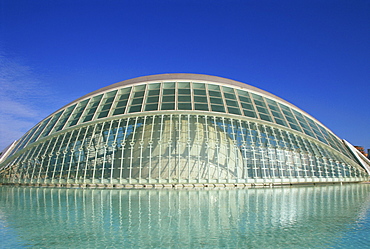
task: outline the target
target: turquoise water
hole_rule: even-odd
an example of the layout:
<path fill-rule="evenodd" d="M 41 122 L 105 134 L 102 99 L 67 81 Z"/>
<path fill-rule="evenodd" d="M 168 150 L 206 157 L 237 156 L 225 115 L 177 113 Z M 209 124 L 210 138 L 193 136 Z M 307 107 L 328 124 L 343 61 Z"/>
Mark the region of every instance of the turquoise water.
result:
<path fill-rule="evenodd" d="M 370 248 L 370 184 L 342 185 L 252 189 L 172 190 L 128 190 L 39 188 L 0 186 L 0 247 L 6 248 L 221 248 Z"/>

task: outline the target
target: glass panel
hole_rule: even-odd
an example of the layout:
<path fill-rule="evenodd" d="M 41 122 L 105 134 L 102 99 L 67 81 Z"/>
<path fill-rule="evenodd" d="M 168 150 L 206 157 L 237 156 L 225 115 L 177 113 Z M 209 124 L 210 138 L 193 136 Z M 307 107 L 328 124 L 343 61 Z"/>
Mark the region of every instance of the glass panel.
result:
<path fill-rule="evenodd" d="M 190 88 L 190 82 L 178 82 L 178 86 L 179 90 L 185 88 Z"/>
<path fill-rule="evenodd" d="M 141 91 L 145 91 L 145 89 L 146 85 L 144 83 L 143 85 L 139 85 L 134 87 L 134 91 L 136 92 Z"/>
<path fill-rule="evenodd" d="M 216 104 L 221 104 L 222 106 L 223 102 L 221 98 L 213 98 L 211 97 L 210 99 L 211 103 Z"/>
<path fill-rule="evenodd" d="M 239 109 L 238 108 L 228 107 L 229 114 L 230 113 L 235 114 L 239 114 L 240 115 L 241 114 Z"/>
<path fill-rule="evenodd" d="M 242 102 L 241 104 L 243 108 L 251 110 L 254 110 L 253 106 L 250 104 L 244 103 Z"/>
<path fill-rule="evenodd" d="M 175 108 L 175 103 L 162 103 L 161 110 L 174 110 Z"/>
<path fill-rule="evenodd" d="M 132 100 L 131 105 L 133 105 L 142 104 L 143 100 L 143 98 L 137 98 Z"/>
<path fill-rule="evenodd" d="M 209 91 L 209 94 L 210 96 L 221 97 L 221 92 L 211 91 Z"/>
<path fill-rule="evenodd" d="M 206 97 L 194 96 L 194 102 L 208 103 L 207 102 L 207 98 Z"/>
<path fill-rule="evenodd" d="M 181 110 L 191 110 L 192 108 L 192 107 L 191 103 L 178 103 L 178 109 Z"/>
<path fill-rule="evenodd" d="M 224 106 L 218 105 L 211 105 L 212 111 L 219 112 L 225 112 L 225 110 Z"/>
<path fill-rule="evenodd" d="M 224 86 L 222 88 L 224 92 L 229 93 L 233 93 L 234 95 L 234 91 L 233 88 L 228 87 Z"/>
<path fill-rule="evenodd" d="M 195 110 L 204 110 L 208 111 L 208 105 L 206 104 L 201 104 L 195 103 Z"/>
<path fill-rule="evenodd" d="M 235 95 L 230 93 L 224 93 L 225 98 L 232 99 L 236 99 Z"/>
<path fill-rule="evenodd" d="M 175 93 L 175 89 L 163 89 L 163 95 L 174 95 Z"/>
<path fill-rule="evenodd" d="M 136 105 L 138 106 L 131 106 L 129 110 L 129 113 L 138 112 L 142 111 L 141 110 L 141 105 Z"/>
<path fill-rule="evenodd" d="M 256 115 L 254 111 L 250 110 L 243 109 L 244 115 L 250 117 L 256 118 Z"/>
<path fill-rule="evenodd" d="M 191 102 L 191 96 L 178 96 L 178 101 L 181 102 Z"/>
<path fill-rule="evenodd" d="M 148 93 L 148 95 L 152 96 L 159 95 L 160 91 L 161 90 L 149 90 Z"/>
<path fill-rule="evenodd" d="M 203 83 L 193 83 L 193 88 L 201 89 L 205 89 L 205 84 Z"/>
<path fill-rule="evenodd" d="M 148 89 L 151 90 L 160 89 L 160 83 L 152 83 L 148 85 Z"/>
<path fill-rule="evenodd" d="M 149 111 L 158 110 L 158 103 L 154 104 L 147 104 L 145 107 L 145 111 Z"/>
<path fill-rule="evenodd" d="M 166 96 L 163 96 L 162 101 L 163 102 L 174 102 L 175 101 L 175 97 L 173 94 L 172 96 L 170 95 Z"/>
<path fill-rule="evenodd" d="M 146 101 L 146 103 L 155 103 L 159 102 L 159 96 L 154 96 L 156 97 L 148 97 Z"/>
<path fill-rule="evenodd" d="M 206 91 L 204 90 L 202 90 L 194 89 L 194 94 L 197 95 L 206 95 Z"/>
<path fill-rule="evenodd" d="M 230 100 L 226 100 L 227 105 L 229 106 L 238 107 L 238 103 L 236 101 Z"/>
<path fill-rule="evenodd" d="M 218 85 L 208 84 L 208 89 L 211 90 L 220 91 L 220 87 Z"/>
<path fill-rule="evenodd" d="M 164 84 L 163 82 L 163 87 L 164 89 L 168 89 L 175 88 L 175 82 L 165 82 Z"/>
<path fill-rule="evenodd" d="M 139 91 L 141 92 L 135 92 L 134 97 L 143 97 L 145 92 L 143 91 Z"/>
<path fill-rule="evenodd" d="M 178 89 L 178 94 L 191 94 L 191 93 L 190 89 Z"/>

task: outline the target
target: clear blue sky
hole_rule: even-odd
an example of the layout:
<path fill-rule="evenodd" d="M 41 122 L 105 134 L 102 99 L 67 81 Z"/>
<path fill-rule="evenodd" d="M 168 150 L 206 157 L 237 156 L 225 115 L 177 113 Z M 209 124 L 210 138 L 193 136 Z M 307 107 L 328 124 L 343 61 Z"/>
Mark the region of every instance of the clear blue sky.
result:
<path fill-rule="evenodd" d="M 21 136 L 39 121 L 57 109 L 77 98 L 99 88 L 127 79 L 145 75 L 176 72 L 199 73 L 220 76 L 244 82 L 268 91 L 294 104 L 315 117 L 340 137 L 355 145 L 361 145 L 370 148 L 370 1 L 313 0 L 273 1 L 262 0 L 244 1 L 230 0 L 226 1 L 204 0 L 160 0 L 156 1 L 92 0 L 0 0 L 0 150 Z"/>

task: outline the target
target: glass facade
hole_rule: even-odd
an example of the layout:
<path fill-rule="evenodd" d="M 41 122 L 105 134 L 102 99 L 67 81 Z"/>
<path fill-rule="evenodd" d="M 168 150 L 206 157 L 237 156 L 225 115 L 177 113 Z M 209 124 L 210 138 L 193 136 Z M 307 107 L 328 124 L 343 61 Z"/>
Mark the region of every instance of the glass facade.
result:
<path fill-rule="evenodd" d="M 1 160 L 0 169 L 0 179 L 3 183 L 34 184 L 135 184 L 145 186 L 145 184 L 266 184 L 316 182 L 346 182 L 367 180 L 369 176 L 363 164 L 345 143 L 315 119 L 291 104 L 273 95 L 245 84 L 211 76 L 186 75 L 169 74 L 161 76 L 150 76 L 136 79 L 134 83 L 127 81 L 121 82 L 81 98 L 64 107 L 43 120 L 23 136 Z"/>

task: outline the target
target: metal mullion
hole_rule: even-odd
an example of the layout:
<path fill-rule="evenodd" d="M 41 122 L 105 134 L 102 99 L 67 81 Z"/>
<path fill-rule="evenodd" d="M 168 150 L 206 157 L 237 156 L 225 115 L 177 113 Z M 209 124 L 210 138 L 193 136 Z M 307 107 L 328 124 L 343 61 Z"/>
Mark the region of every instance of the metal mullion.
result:
<path fill-rule="evenodd" d="M 51 180 L 53 183 L 54 181 L 55 177 L 54 179 L 57 163 L 58 165 L 58 161 L 60 153 L 61 152 L 59 152 L 62 147 L 64 140 L 67 134 L 68 133 L 64 133 L 64 135 L 59 147 L 59 148 L 55 154 L 56 154 L 56 161 L 54 165 L 54 168 Z"/>
<path fill-rule="evenodd" d="M 268 131 L 265 124 L 262 125 L 262 126 L 266 135 L 267 147 L 266 146 L 267 160 L 267 165 L 266 163 L 268 170 L 269 168 L 269 178 L 275 178 L 275 172 L 272 167 L 275 167 L 271 164 L 273 164 L 273 156 L 271 152 L 272 144 L 269 137 Z"/>
<path fill-rule="evenodd" d="M 130 119 L 130 117 L 128 117 L 126 123 L 125 131 L 123 135 L 123 139 L 121 143 L 121 149 L 122 147 L 121 154 L 120 171 L 120 183 L 122 183 L 123 168 L 124 154 L 126 143 L 126 141 L 125 143 L 128 128 Z"/>
<path fill-rule="evenodd" d="M 149 164 L 148 179 L 149 184 L 151 182 L 151 178 L 152 162 L 152 158 L 153 142 L 153 138 L 155 122 L 156 115 L 153 115 L 152 118 L 152 125 L 150 137 L 149 146 Z"/>
<path fill-rule="evenodd" d="M 27 171 L 26 175 L 27 173 L 28 175 L 28 170 L 29 166 L 28 162 L 30 159 L 29 160 L 31 154 L 33 155 L 35 151 L 34 152 L 35 148 L 35 147 L 29 150 L 28 151 L 24 158 L 24 159 L 21 160 L 25 163 L 27 167 L 22 167 L 22 170 L 19 176 L 19 184 L 24 174 L 24 172 L 26 172 Z"/>
<path fill-rule="evenodd" d="M 239 177 L 239 161 L 237 145 L 237 135 L 235 131 L 234 124 L 234 120 L 232 119 L 230 119 L 231 127 L 233 135 L 233 142 L 232 146 L 234 150 L 235 156 L 235 163 L 237 179 L 236 179 L 238 183 Z M 231 152 L 231 147 L 230 150 Z"/>
<path fill-rule="evenodd" d="M 178 183 L 180 183 L 180 148 L 181 150 L 180 146 L 182 142 L 181 139 L 181 122 L 182 122 L 181 118 L 182 118 L 180 113 L 177 117 L 178 121 L 178 139 L 174 141 L 176 142 L 176 147 L 177 153 L 174 154 L 177 154 L 177 171 Z"/>
<path fill-rule="evenodd" d="M 251 151 L 253 159 L 252 157 L 251 161 L 252 159 L 251 170 L 253 174 L 254 172 L 253 178 L 257 178 L 259 177 L 258 174 L 256 160 L 257 160 L 256 157 L 255 143 L 252 132 L 252 129 L 249 121 L 247 121 L 248 131 L 250 137 L 251 143 Z"/>
<path fill-rule="evenodd" d="M 41 172 L 44 162 L 44 161 L 46 157 L 45 152 L 46 154 L 52 141 L 52 139 L 51 139 L 47 141 L 49 142 L 48 143 L 44 152 L 42 153 L 45 154 L 41 156 L 42 160 L 40 166 L 40 168 L 38 174 L 37 183 L 40 183 Z"/>
<path fill-rule="evenodd" d="M 28 146 L 30 141 L 30 139 L 31 141 L 33 137 L 40 127 L 41 126 L 41 122 L 39 123 L 34 127 L 35 129 L 34 131 L 33 128 L 31 130 L 29 134 L 27 135 L 30 137 L 26 137 L 28 138 L 24 140 L 24 146 L 21 148 L 24 148 Z"/>
<path fill-rule="evenodd" d="M 276 158 L 276 164 L 278 172 L 279 177 L 280 179 L 283 175 L 282 172 L 283 174 L 282 164 L 280 158 L 281 160 L 280 152 L 281 154 L 281 150 L 279 142 L 280 137 L 278 137 L 278 134 L 274 131 L 278 128 L 272 128 L 272 135 L 274 136 L 276 143 L 276 145 L 274 149 L 275 154 Z"/>
<path fill-rule="evenodd" d="M 197 138 L 197 155 L 198 155 L 197 157 L 198 161 L 197 159 L 198 171 L 198 182 L 200 182 L 200 156 L 201 158 L 200 151 L 200 140 L 199 142 L 200 136 L 200 132 L 203 132 L 203 130 L 199 130 L 198 128 L 200 128 L 197 126 L 201 126 L 199 124 L 199 115 L 196 115 L 196 120 L 197 132 L 196 130 Z"/>
<path fill-rule="evenodd" d="M 75 183 L 79 182 L 78 181 L 79 171 L 81 160 L 81 155 L 83 151 L 83 147 L 86 139 L 86 137 L 91 126 L 87 126 L 86 129 L 84 136 L 81 142 L 81 145 L 78 150 L 79 152 L 78 160 L 77 163 L 75 179 Z M 88 155 L 85 155 L 86 159 L 86 163 L 87 163 L 88 157 Z"/>
<path fill-rule="evenodd" d="M 76 109 L 77 108 L 77 104 L 75 104 L 72 110 L 69 114 L 63 125 L 59 130 L 60 131 L 61 131 L 65 128 L 66 124 L 71 120 L 69 119 L 73 116 L 72 115 Z M 60 120 L 61 117 L 64 116 L 65 112 L 67 111 L 68 107 L 67 107 L 61 116 L 55 124 L 53 128 L 50 133 L 53 133 L 56 125 Z"/>
<path fill-rule="evenodd" d="M 257 118 L 257 119 L 262 120 L 260 116 L 260 114 L 255 103 L 254 98 L 251 94 L 251 93 L 247 91 L 247 93 L 249 97 L 251 105 L 252 105 Z M 255 94 L 259 96 L 261 95 Z"/>
<path fill-rule="evenodd" d="M 145 107 L 148 94 L 149 89 L 148 84 L 145 84 L 145 88 L 144 92 L 143 99 L 141 106 L 141 112 L 144 112 L 145 111 Z"/>
<path fill-rule="evenodd" d="M 37 163 L 36 164 L 36 159 L 38 162 L 38 158 L 42 150 L 42 148 L 45 144 L 46 143 L 42 143 L 38 145 L 37 148 L 39 147 L 37 155 L 34 158 L 34 167 L 32 171 L 32 174 L 30 179 L 31 179 L 32 182 L 33 180 L 35 171 Z M 41 168 L 41 163 L 40 166 Z"/>
<path fill-rule="evenodd" d="M 162 146 L 163 140 L 162 142 L 163 134 L 163 128 L 164 116 L 162 113 L 161 117 L 160 126 L 160 134 L 158 142 L 159 146 L 159 156 L 158 160 L 159 160 L 158 166 L 158 170 L 159 174 L 158 175 L 158 181 L 160 184 L 161 180 L 161 176 L 162 172 L 161 173 L 162 157 Z"/>
<path fill-rule="evenodd" d="M 93 143 L 93 138 L 95 134 L 95 133 L 98 123 L 95 123 L 93 130 L 91 134 L 91 135 L 88 147 L 87 148 L 86 162 L 85 164 L 84 175 L 83 182 L 86 183 L 87 167 L 88 167 L 90 152 L 92 150 L 91 147 Z"/>
<path fill-rule="evenodd" d="M 130 157 L 129 174 L 129 183 L 132 183 L 132 172 L 133 156 L 133 152 L 135 143 L 134 141 L 136 133 L 136 130 L 138 118 L 137 116 L 135 119 L 135 122 L 132 134 L 132 138 L 130 144 Z"/>
<path fill-rule="evenodd" d="M 187 139 L 188 155 L 188 181 L 190 184 L 191 180 L 191 170 L 190 166 L 191 168 L 190 162 L 191 164 L 191 136 L 190 129 L 191 131 L 190 126 L 190 114 L 188 114 L 187 117 L 188 120 L 187 129 L 188 127 L 187 132 L 188 130 Z"/>
<path fill-rule="evenodd" d="M 217 131 L 217 123 L 216 116 L 213 116 L 214 124 L 215 134 L 217 138 L 216 137 L 215 145 L 217 156 L 217 181 L 220 182 L 220 164 L 219 159 L 220 161 L 219 151 L 220 147 L 218 146 L 220 146 L 219 142 L 220 140 L 218 136 L 219 135 Z"/>
<path fill-rule="evenodd" d="M 12 183 L 15 183 L 16 178 L 15 180 L 17 174 L 19 175 L 18 182 L 20 183 L 21 176 L 23 172 L 24 168 L 22 166 L 24 158 L 28 157 L 27 156 L 30 152 L 31 151 L 27 151 L 27 152 L 22 154 L 17 158 L 15 163 L 13 163 L 14 165 L 17 164 L 22 165 L 19 167 L 18 165 L 18 168 L 14 171 L 13 176 L 13 180 L 9 180 L 14 182 Z"/>
<path fill-rule="evenodd" d="M 264 145 L 263 143 L 260 129 L 261 125 L 256 125 L 257 134 L 257 138 L 260 145 L 259 150 L 260 154 L 261 170 L 263 173 L 262 178 L 266 179 L 267 178 L 267 174 L 265 160 L 265 156 Z"/>
<path fill-rule="evenodd" d="M 52 118 L 53 117 L 49 117 L 47 123 L 46 121 L 47 119 L 42 121 L 45 121 L 43 122 L 42 123 L 34 133 L 32 137 L 28 142 L 28 144 L 30 140 L 35 140 L 32 143 L 36 142 L 45 130 L 48 124 L 51 122 Z M 38 135 L 35 134 L 39 133 L 38 134 Z M 46 122 L 45 124 L 43 123 Z M 35 135 L 35 139 L 34 137 Z"/>
<path fill-rule="evenodd" d="M 204 116 L 205 120 L 205 126 L 206 138 L 205 142 L 206 140 L 206 152 L 207 150 L 206 154 L 207 160 L 208 176 L 208 182 L 210 182 L 211 175 L 210 174 L 210 169 L 209 152 L 209 147 L 210 149 L 209 140 L 209 136 L 208 121 L 207 123 L 208 119 L 208 116 Z"/>
<path fill-rule="evenodd" d="M 111 120 L 108 133 L 105 143 L 103 146 L 104 146 L 104 152 L 103 161 L 101 177 L 101 183 L 105 182 L 104 181 L 104 174 L 106 161 L 106 157 L 108 145 L 109 139 L 112 129 L 112 125 L 114 120 Z M 102 135 L 104 131 L 103 130 L 102 128 Z M 105 122 L 104 123 L 105 125 Z"/>
<path fill-rule="evenodd" d="M 171 157 L 172 141 L 172 127 L 173 123 L 172 118 L 173 118 L 173 114 L 170 114 L 169 131 L 169 141 L 167 141 L 169 149 L 168 150 L 168 182 L 170 182 L 171 176 L 170 170 L 171 162 Z"/>
<path fill-rule="evenodd" d="M 95 181 L 95 177 L 96 169 L 98 158 L 98 151 L 100 148 L 100 140 L 104 138 L 103 133 L 106 122 L 103 122 L 103 123 L 100 129 L 101 129 L 99 133 L 97 141 L 95 147 L 95 157 L 93 170 L 92 175 L 92 183 L 96 182 Z"/>
<path fill-rule="evenodd" d="M 117 150 L 116 145 L 117 147 L 117 138 L 119 133 L 119 129 L 122 119 L 119 119 L 116 130 L 116 135 L 115 133 L 114 139 L 112 145 L 112 160 L 110 176 L 110 181 L 112 185 L 113 182 L 113 176 L 115 160 L 115 151 Z M 116 97 L 116 99 L 118 95 L 117 93 Z"/>
<path fill-rule="evenodd" d="M 83 120 L 86 116 L 88 112 L 91 108 L 91 105 L 93 101 L 93 98 L 96 96 L 89 98 L 87 103 L 86 104 L 86 105 L 77 122 L 76 125 L 78 125 L 84 122 L 83 121 Z"/>
<path fill-rule="evenodd" d="M 211 104 L 210 103 L 210 99 L 208 87 L 209 84 L 206 84 L 205 82 L 205 87 L 207 102 L 208 110 L 211 111 L 212 111 Z"/>
<path fill-rule="evenodd" d="M 134 97 L 133 98 L 134 94 L 134 86 L 132 86 L 130 90 L 130 91 L 127 101 L 127 108 L 126 106 L 124 114 L 128 114 L 129 112 L 129 108 L 130 110 L 132 100 Z"/>
<path fill-rule="evenodd" d="M 99 114 L 101 110 L 104 105 L 103 102 L 106 101 L 107 97 L 107 92 L 103 93 L 102 92 L 102 96 L 99 101 L 98 105 L 95 110 L 93 115 L 91 121 L 97 120 L 98 114 Z M 98 94 L 97 96 L 99 96 Z"/>
<path fill-rule="evenodd" d="M 143 126 L 141 140 L 139 141 L 140 149 L 140 157 L 139 162 L 140 160 L 139 167 L 139 181 L 141 181 L 142 177 L 142 170 L 143 164 L 142 166 L 143 160 L 143 149 L 144 141 L 145 135 L 144 137 L 145 131 L 145 129 L 147 116 L 144 116 Z"/>
<path fill-rule="evenodd" d="M 54 152 L 55 147 L 56 149 L 57 142 L 60 140 L 58 139 L 62 137 L 60 136 L 58 136 L 55 141 L 53 147 L 48 156 L 49 160 L 48 158 L 48 162 L 47 167 L 45 173 L 45 178 L 44 182 L 46 181 L 48 176 L 47 177 L 49 170 L 51 161 L 52 155 Z"/>
<path fill-rule="evenodd" d="M 72 164 L 72 162 L 74 158 L 75 147 L 78 139 L 80 135 L 81 129 L 83 128 L 79 128 L 78 131 L 78 133 L 74 142 L 73 145 L 70 150 L 71 154 L 71 159 L 69 165 L 67 174 L 67 178 L 66 180 L 68 183 L 69 177 L 70 179 L 70 175 Z M 72 135 L 71 133 L 71 139 L 72 137 L 73 133 Z"/>
<path fill-rule="evenodd" d="M 245 172 L 245 181 L 249 176 L 247 166 L 248 165 L 247 162 L 248 158 L 247 157 L 246 148 L 247 144 L 245 139 L 246 135 L 245 133 L 244 135 L 244 128 L 240 119 L 239 120 L 239 126 L 241 130 L 242 144 L 242 151 L 243 151 L 242 155 L 244 162 L 245 167 L 243 167 Z"/>
<path fill-rule="evenodd" d="M 60 183 L 62 179 L 62 175 L 64 167 L 65 159 L 68 152 L 67 149 L 68 146 L 69 148 L 69 145 L 75 131 L 76 130 L 72 130 L 68 139 L 68 141 L 66 145 L 66 147 L 63 152 L 63 157 L 60 173 L 59 179 Z"/>

